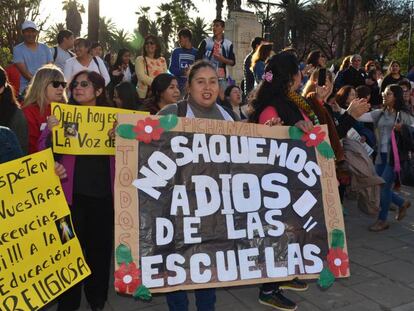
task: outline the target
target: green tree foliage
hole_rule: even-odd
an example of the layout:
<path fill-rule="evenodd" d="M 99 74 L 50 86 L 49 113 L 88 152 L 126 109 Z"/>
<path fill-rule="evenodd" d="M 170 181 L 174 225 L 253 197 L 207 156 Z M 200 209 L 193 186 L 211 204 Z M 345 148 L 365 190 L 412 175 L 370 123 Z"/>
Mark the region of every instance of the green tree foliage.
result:
<path fill-rule="evenodd" d="M 40 29 L 44 26 L 45 20 L 39 20 L 40 10 L 40 6 L 41 0 L 33 0 L 29 1 L 25 0 L 0 0 L 0 47 L 8 47 L 11 51 L 14 45 L 22 41 L 21 32 L 21 24 L 26 20 L 30 20 L 35 21 Z"/>
<path fill-rule="evenodd" d="M 192 40 L 193 46 L 198 47 L 201 42 L 204 38 L 208 36 L 208 33 L 207 33 L 209 25 L 207 24 L 203 18 L 197 17 L 195 19 L 191 19 L 190 21 L 189 28 L 192 32 Z"/>
<path fill-rule="evenodd" d="M 0 66 L 5 67 L 9 64 L 11 63 L 12 59 L 12 54 L 9 48 L 5 47 L 1 47 L 0 50 Z"/>
<path fill-rule="evenodd" d="M 390 52 L 388 55 L 388 59 L 389 61 L 394 60 L 396 60 L 400 62 L 402 71 L 406 71 L 408 64 L 408 39 L 404 39 L 400 41 L 396 44 L 396 45 Z"/>
<path fill-rule="evenodd" d="M 53 46 L 57 45 L 57 35 L 59 32 L 60 31 L 66 29 L 66 27 L 64 23 L 56 23 L 45 30 L 43 37 L 43 41 L 49 45 L 49 46 Z"/>

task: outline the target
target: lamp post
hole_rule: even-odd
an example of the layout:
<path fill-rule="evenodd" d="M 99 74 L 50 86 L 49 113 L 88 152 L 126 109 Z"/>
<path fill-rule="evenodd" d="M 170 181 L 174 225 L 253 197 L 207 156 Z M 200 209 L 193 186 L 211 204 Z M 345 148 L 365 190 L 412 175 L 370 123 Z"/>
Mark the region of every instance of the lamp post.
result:
<path fill-rule="evenodd" d="M 265 41 L 270 41 L 271 20 L 270 19 L 270 9 L 271 5 L 276 5 L 276 3 L 269 2 L 271 1 L 269 0 L 266 1 L 268 2 L 256 0 L 248 0 L 248 2 L 253 3 L 261 4 L 265 4 L 266 6 L 266 19 L 263 21 L 264 31 L 262 29 L 262 35 Z"/>
<path fill-rule="evenodd" d="M 408 72 L 411 68 L 412 64 L 412 59 L 411 55 L 412 51 L 412 26 L 414 10 L 414 1 L 412 0 L 410 1 L 411 5 L 410 16 L 409 26 L 409 30 L 408 49 L 408 66 L 407 70 Z"/>

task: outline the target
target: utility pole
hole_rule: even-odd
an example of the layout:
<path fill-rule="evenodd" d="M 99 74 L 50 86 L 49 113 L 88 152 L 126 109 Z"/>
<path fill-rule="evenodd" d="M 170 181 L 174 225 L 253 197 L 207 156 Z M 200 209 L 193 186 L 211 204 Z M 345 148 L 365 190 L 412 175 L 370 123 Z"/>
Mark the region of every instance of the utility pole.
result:
<path fill-rule="evenodd" d="M 266 41 L 270 41 L 271 22 L 270 17 L 270 9 L 272 5 L 276 5 L 276 3 L 269 2 L 271 1 L 269 0 L 266 1 L 268 2 L 256 0 L 248 0 L 248 2 L 253 3 L 261 4 L 265 4 L 266 6 L 266 18 L 267 19 L 263 20 L 264 31 L 262 28 L 262 36 Z"/>

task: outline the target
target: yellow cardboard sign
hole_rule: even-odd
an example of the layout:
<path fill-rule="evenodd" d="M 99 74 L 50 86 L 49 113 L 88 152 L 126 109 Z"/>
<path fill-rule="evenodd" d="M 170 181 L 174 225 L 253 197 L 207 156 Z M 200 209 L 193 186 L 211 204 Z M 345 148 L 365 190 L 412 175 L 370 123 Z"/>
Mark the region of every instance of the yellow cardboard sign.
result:
<path fill-rule="evenodd" d="M 61 154 L 86 155 L 115 155 L 115 143 L 114 139 L 109 137 L 108 133 L 113 127 L 113 125 L 116 120 L 116 115 L 120 113 L 127 114 L 148 114 L 148 112 L 137 111 L 107 107 L 85 106 L 52 103 L 51 112 L 59 121 L 59 126 L 56 126 L 53 131 L 53 152 Z"/>
<path fill-rule="evenodd" d="M 84 259 L 80 245 L 73 228 L 69 211 L 59 178 L 54 171 L 54 161 L 52 151 L 50 149 L 15 160 L 0 165 L 0 310 L 38 310 L 64 292 L 88 276 L 91 272 Z"/>

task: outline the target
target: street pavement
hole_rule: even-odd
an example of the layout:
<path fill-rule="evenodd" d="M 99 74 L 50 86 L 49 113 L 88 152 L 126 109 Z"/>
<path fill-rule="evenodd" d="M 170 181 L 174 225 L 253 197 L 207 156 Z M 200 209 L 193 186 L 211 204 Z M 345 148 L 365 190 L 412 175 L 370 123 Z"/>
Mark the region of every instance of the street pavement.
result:
<path fill-rule="evenodd" d="M 345 204 L 348 214 L 345 218 L 346 231 L 350 262 L 351 278 L 336 280 L 333 286 L 327 290 L 321 290 L 314 281 L 309 282 L 310 288 L 305 292 L 285 292 L 286 296 L 298 303 L 298 311 L 372 311 L 376 310 L 385 311 L 414 311 L 414 206 L 409 210 L 406 218 L 401 223 L 394 220 L 395 212 L 391 211 L 389 215 L 390 229 L 379 233 L 369 232 L 367 228 L 376 220 L 360 212 L 356 205 L 356 201 L 347 198 Z M 231 310 L 244 311 L 253 310 L 264 311 L 272 309 L 258 303 L 258 286 L 242 286 L 217 290 L 217 311 L 224 311 Z M 148 303 L 117 295 L 111 286 L 109 299 L 104 311 L 133 311 L 137 310 L 152 311 L 161 311 L 168 310 L 164 295 L 157 295 Z M 414 189 L 403 187 L 401 193 L 405 198 L 409 199 L 414 203 Z M 194 302 L 194 295 L 189 293 L 190 310 L 196 310 Z M 81 310 L 88 311 L 84 296 Z M 56 305 L 52 305 L 47 309 L 51 311 L 56 310 Z"/>

